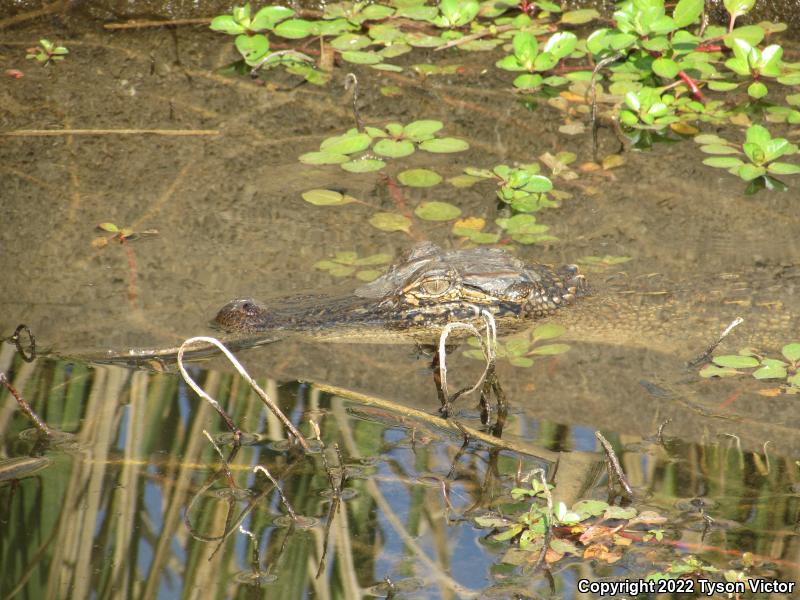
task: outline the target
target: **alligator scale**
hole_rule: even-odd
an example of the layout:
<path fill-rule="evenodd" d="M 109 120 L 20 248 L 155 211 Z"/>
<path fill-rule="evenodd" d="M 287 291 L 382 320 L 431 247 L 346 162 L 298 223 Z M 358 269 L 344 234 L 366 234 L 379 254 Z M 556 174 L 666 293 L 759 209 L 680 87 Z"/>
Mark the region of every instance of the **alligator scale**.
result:
<path fill-rule="evenodd" d="M 416 246 L 390 268 L 386 274 L 345 296 L 299 296 L 269 307 L 252 299 L 237 299 L 224 306 L 214 318 L 215 325 L 228 332 L 250 337 L 279 338 L 286 334 L 298 333 L 326 341 L 398 342 L 412 340 L 424 343 L 434 342 L 445 325 L 455 321 L 476 324 L 482 323 L 481 311 L 488 311 L 493 315 L 500 333 L 507 333 L 523 328 L 531 321 L 545 317 L 589 292 L 584 278 L 573 265 L 554 268 L 540 264 L 527 265 L 504 250 L 484 248 L 446 251 L 428 242 Z"/>

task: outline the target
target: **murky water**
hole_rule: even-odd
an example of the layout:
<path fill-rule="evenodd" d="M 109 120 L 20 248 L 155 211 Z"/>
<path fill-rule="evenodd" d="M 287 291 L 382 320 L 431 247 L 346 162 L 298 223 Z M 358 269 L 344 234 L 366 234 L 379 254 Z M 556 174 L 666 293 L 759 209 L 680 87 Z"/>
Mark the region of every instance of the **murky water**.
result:
<path fill-rule="evenodd" d="M 25 364 L 7 343 L 0 354 L 0 368 L 52 427 L 74 434 L 74 439 L 43 449 L 5 390 L 0 391 L 0 454 L 4 458 L 43 457 L 19 464 L 0 489 L 0 597 L 386 597 L 395 584 L 397 597 L 577 597 L 576 580 L 644 576 L 690 554 L 719 569 L 790 581 L 800 579 L 797 397 L 755 379 L 707 380 L 685 366 L 737 315 L 746 318 L 719 350 L 728 354 L 752 343 L 771 356 L 800 336 L 800 224 L 796 192 L 744 196 L 741 181 L 701 164 L 702 156 L 690 140 L 625 154 L 623 167 L 554 182 L 572 197 L 536 215 L 559 241 L 514 249 L 525 260 L 564 264 L 589 256 L 627 256 L 632 261 L 587 272 L 599 296 L 582 309 L 561 314 L 572 350 L 522 369 L 501 361 L 499 374 L 511 406 L 500 450 L 474 441 L 461 453 L 462 436 L 396 409 L 366 405 L 359 391 L 434 415 L 439 405 L 425 358 L 410 347 L 289 341 L 241 353 L 243 362 L 306 435 L 314 418 L 328 451 L 306 457 L 275 444 L 284 437 L 280 426 L 220 359 L 198 364 L 193 372 L 243 429 L 262 436 L 229 460 L 230 479 L 205 435 L 224 432 L 223 421 L 173 374 L 89 364 L 85 357 L 174 346 L 189 336 L 210 333 L 208 322 L 222 304 L 234 297 L 272 298 L 294 292 L 353 289 L 359 282 L 314 267 L 337 252 L 397 254 L 422 239 L 457 248 L 449 226 L 413 218 L 409 232 L 381 233 L 367 222 L 377 211 L 410 212 L 423 201 L 448 201 L 492 224 L 498 212 L 493 186 L 402 188 L 402 201 L 380 175 L 346 173 L 335 166 L 304 166 L 296 158 L 354 123 L 341 81 L 350 69 L 361 79 L 361 114 L 368 124 L 439 118 L 446 134 L 469 140 L 470 151 L 445 156 L 420 152 L 390 163 L 387 174 L 422 166 L 451 178 L 466 168 L 535 160 L 545 152 L 574 151 L 578 164 L 592 160 L 591 136 L 560 134 L 559 126 L 586 116 L 566 113 L 542 98 L 532 107 L 508 92 L 508 76 L 486 66 L 500 55 L 420 51 L 395 61 L 407 67 L 401 74 L 339 64 L 329 87 L 298 86 L 298 79 L 275 69 L 266 86 L 218 73 L 236 57 L 229 38 L 198 27 L 109 31 L 79 11 L 62 18 L 50 15 L 0 30 L 2 63 L 25 73 L 0 85 L 0 126 L 6 133 L 0 146 L 2 187 L 0 337 L 24 322 L 34 331 L 40 351 L 55 357 Z M 550 579 L 509 563 L 508 542 L 496 542 L 473 516 L 510 505 L 515 478 L 540 466 L 556 476 L 555 500 L 606 498 L 604 469 L 594 430 L 612 440 L 638 497 L 636 507 L 668 516 L 663 544 L 634 543 L 615 564 L 568 557 L 552 564 Z M 336 442 L 349 473 L 341 511 L 329 519 L 325 463 L 337 467 Z M 67 44 L 69 58 L 43 69 L 23 55 L 42 36 Z M 340 207 L 314 207 L 300 198 L 310 188 L 340 189 L 362 202 Z M 319 521 L 289 529 L 279 517 L 288 512 L 265 477 L 252 471 L 267 465 L 298 514 Z M 93 245 L 103 221 L 145 233 L 129 244 Z M 457 350 L 450 365 L 455 381 L 472 382 L 482 367 Z M 460 66 L 456 74 L 420 78 L 410 65 L 433 62 Z M 473 399 L 457 404 L 462 423 L 480 428 Z M 601 156 L 618 151 L 618 141 L 607 127 L 600 130 Z M 89 14 L 111 20 L 124 9 L 88 6 Z M 776 131 L 797 142 L 797 130 Z"/>

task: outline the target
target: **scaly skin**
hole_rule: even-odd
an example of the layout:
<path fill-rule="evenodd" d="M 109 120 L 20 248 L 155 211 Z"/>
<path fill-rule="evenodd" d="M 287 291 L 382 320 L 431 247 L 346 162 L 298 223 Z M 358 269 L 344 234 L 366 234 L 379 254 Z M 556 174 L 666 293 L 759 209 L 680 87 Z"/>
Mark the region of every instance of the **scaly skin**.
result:
<path fill-rule="evenodd" d="M 434 343 L 447 323 L 458 322 L 482 325 L 482 310 L 492 313 L 500 334 L 519 330 L 533 321 L 547 317 L 589 293 L 584 278 L 573 265 L 555 269 L 541 264 L 527 265 L 503 250 L 482 248 L 467 250 L 443 251 L 429 242 L 417 246 L 389 269 L 387 274 L 343 297 L 298 297 L 271 308 L 252 299 L 237 299 L 224 306 L 215 317 L 214 323 L 227 332 L 255 337 L 297 334 L 323 341 L 333 341 L 393 343 L 407 341 Z"/>

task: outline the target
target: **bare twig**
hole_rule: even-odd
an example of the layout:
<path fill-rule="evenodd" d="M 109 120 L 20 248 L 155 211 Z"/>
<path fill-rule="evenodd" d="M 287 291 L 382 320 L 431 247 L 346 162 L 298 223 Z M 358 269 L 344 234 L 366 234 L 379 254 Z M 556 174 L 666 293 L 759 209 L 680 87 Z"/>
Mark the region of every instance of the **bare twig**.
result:
<path fill-rule="evenodd" d="M 186 371 L 183 364 L 183 356 L 187 346 L 197 342 L 209 343 L 217 347 L 226 357 L 274 415 L 281 421 L 284 426 L 303 448 L 307 452 L 311 451 L 307 441 L 275 403 L 271 400 L 267 394 L 254 380 L 230 351 L 216 338 L 205 336 L 198 336 L 186 340 L 180 347 L 177 360 L 180 372 L 185 381 L 197 394 L 208 401 L 223 418 L 234 433 L 239 430 L 224 412 L 218 402 L 212 398 L 196 384 Z"/>
<path fill-rule="evenodd" d="M 657 438 L 660 445 L 664 446 L 663 431 L 666 426 L 672 422 L 672 418 L 668 418 L 663 422 L 659 425 L 657 432 Z"/>
<path fill-rule="evenodd" d="M 4 373 L 0 373 L 0 384 L 4 385 L 14 397 L 23 413 L 33 422 L 35 426 L 41 433 L 49 438 L 54 437 L 54 432 L 35 412 L 14 386 L 13 386 Z"/>
<path fill-rule="evenodd" d="M 482 309 L 479 314 L 484 320 L 486 331 L 486 338 L 484 342 L 479 331 L 473 324 L 461 322 L 448 323 L 443 329 L 440 335 L 438 350 L 440 383 L 444 401 L 442 409 L 444 415 L 448 415 L 450 404 L 460 396 L 472 393 L 481 387 L 489 374 L 494 369 L 496 358 L 497 336 L 496 323 L 493 315 L 488 311 Z M 464 329 L 470 331 L 481 340 L 481 345 L 486 361 L 484 370 L 478 381 L 470 388 L 460 390 L 451 397 L 448 395 L 446 357 L 446 341 L 451 332 L 457 329 Z"/>
<path fill-rule="evenodd" d="M 213 18 L 184 18 L 186 19 L 162 20 L 132 20 L 121 23 L 107 23 L 103 25 L 104 29 L 109 30 L 120 30 L 179 26 L 196 25 L 203 25 L 210 24 Z"/>
<path fill-rule="evenodd" d="M 35 338 L 26 324 L 19 324 L 16 328 L 13 334 L 9 339 L 9 341 L 13 342 L 17 351 L 25 362 L 33 362 L 36 358 L 36 343 Z M 22 331 L 26 331 L 29 342 L 29 349 L 28 353 L 23 349 L 20 338 L 20 334 Z"/>
<path fill-rule="evenodd" d="M 283 50 L 271 53 L 266 56 L 253 66 L 250 72 L 250 77 L 255 77 L 260 69 L 266 64 L 276 57 L 289 56 L 298 60 L 306 62 L 314 63 L 314 59 L 307 55 L 291 49 L 289 50 Z M 276 64 L 281 61 L 275 61 Z"/>
<path fill-rule="evenodd" d="M 220 130 L 182 130 L 160 129 L 60 129 L 56 130 L 38 129 L 25 129 L 5 132 L 0 133 L 0 136 L 9 137 L 45 137 L 78 135 L 93 136 L 116 135 L 147 135 L 174 136 L 216 136 L 220 134 Z"/>
<path fill-rule="evenodd" d="M 741 317 L 737 317 L 728 325 L 715 341 L 714 341 L 708 346 L 704 352 L 687 363 L 687 367 L 691 368 L 695 367 L 707 361 L 719 345 L 731 332 L 735 328 L 745 320 Z"/>
<path fill-rule="evenodd" d="M 360 117 L 358 106 L 359 92 L 359 83 L 355 74 L 351 72 L 346 75 L 344 86 L 345 90 L 348 91 L 352 88 L 352 108 L 356 126 L 359 132 L 363 132 L 364 128 L 363 123 Z"/>
<path fill-rule="evenodd" d="M 254 474 L 260 472 L 266 476 L 274 486 L 280 497 L 282 502 L 286 508 L 292 521 L 297 522 L 297 516 L 291 505 L 282 490 L 276 479 L 271 474 L 266 467 L 257 464 L 253 469 Z"/>
<path fill-rule="evenodd" d="M 599 431 L 595 431 L 595 436 L 604 448 L 607 459 L 606 463 L 609 468 L 609 480 L 611 477 L 612 469 L 618 480 L 630 498 L 634 498 L 634 493 L 624 473 L 617 457 L 611 445 L 605 437 Z"/>

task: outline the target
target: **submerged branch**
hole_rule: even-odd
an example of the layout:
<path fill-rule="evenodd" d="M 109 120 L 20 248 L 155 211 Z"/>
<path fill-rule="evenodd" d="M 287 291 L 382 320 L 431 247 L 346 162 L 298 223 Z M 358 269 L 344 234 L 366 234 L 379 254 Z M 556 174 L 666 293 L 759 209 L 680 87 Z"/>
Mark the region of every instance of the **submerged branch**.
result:
<path fill-rule="evenodd" d="M 23 129 L 0 133 L 0 136 L 7 137 L 48 137 L 78 135 L 94 136 L 111 135 L 150 135 L 173 136 L 215 136 L 220 135 L 220 130 L 184 130 L 162 129 L 62 129 L 58 130 L 36 129 Z"/>

